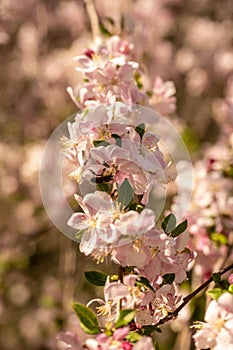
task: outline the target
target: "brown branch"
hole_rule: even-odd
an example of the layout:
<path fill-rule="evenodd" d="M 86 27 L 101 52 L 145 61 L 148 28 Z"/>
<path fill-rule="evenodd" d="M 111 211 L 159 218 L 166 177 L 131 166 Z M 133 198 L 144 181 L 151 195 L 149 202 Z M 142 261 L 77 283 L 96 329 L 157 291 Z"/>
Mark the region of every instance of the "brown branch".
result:
<path fill-rule="evenodd" d="M 124 268 L 120 265 L 118 265 L 118 279 L 122 284 L 123 282 L 124 272 Z"/>
<path fill-rule="evenodd" d="M 168 315 L 164 317 L 158 322 L 154 325 L 157 327 L 177 317 L 179 312 L 190 302 L 192 298 L 198 294 L 198 293 L 204 289 L 212 282 L 213 282 L 213 277 L 211 277 L 201 285 L 191 293 L 185 297 L 184 296 L 183 301 L 175 311 L 168 313 Z M 218 272 L 217 272 L 220 276 L 224 274 L 228 271 L 232 269 L 233 269 L 233 263 L 223 269 Z"/>

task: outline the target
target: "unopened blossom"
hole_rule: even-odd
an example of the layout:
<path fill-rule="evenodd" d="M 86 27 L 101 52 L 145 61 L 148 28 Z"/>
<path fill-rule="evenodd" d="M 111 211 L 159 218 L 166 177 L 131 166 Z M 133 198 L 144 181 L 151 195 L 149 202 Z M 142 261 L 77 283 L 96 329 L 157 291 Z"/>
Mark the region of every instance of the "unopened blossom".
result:
<path fill-rule="evenodd" d="M 228 282 L 231 284 L 233 284 L 233 274 L 230 274 L 228 278 Z"/>

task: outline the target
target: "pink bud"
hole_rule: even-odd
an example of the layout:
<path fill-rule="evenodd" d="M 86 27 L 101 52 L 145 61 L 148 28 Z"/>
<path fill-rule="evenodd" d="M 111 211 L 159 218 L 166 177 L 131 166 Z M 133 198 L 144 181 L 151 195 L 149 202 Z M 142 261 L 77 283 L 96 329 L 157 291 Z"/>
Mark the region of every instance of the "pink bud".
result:
<path fill-rule="evenodd" d="M 228 278 L 228 282 L 231 284 L 233 284 L 233 274 L 230 274 Z"/>

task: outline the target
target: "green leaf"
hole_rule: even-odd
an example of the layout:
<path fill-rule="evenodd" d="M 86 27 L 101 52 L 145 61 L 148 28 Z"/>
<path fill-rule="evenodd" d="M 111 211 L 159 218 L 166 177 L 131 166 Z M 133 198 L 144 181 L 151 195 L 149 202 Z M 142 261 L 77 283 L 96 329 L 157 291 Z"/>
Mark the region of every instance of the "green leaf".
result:
<path fill-rule="evenodd" d="M 97 318 L 93 311 L 89 308 L 81 304 L 77 303 L 72 303 L 72 306 L 74 310 L 80 321 L 80 325 L 84 332 L 88 334 L 96 334 L 100 333 L 100 329 Z"/>
<path fill-rule="evenodd" d="M 116 141 L 116 145 L 120 147 L 122 146 L 122 140 L 120 136 L 116 134 L 112 134 L 112 136 L 115 140 Z"/>
<path fill-rule="evenodd" d="M 141 75 L 137 72 L 135 72 L 134 77 L 137 85 L 140 90 L 143 86 L 142 82 L 141 81 Z"/>
<path fill-rule="evenodd" d="M 107 278 L 107 274 L 103 273 L 105 272 L 97 271 L 87 271 L 85 272 L 84 273 L 86 278 L 88 282 L 94 285 L 99 286 L 104 286 L 106 282 Z"/>
<path fill-rule="evenodd" d="M 229 292 L 233 294 L 233 284 L 231 284 L 228 289 Z"/>
<path fill-rule="evenodd" d="M 145 125 L 146 124 L 142 123 L 140 124 L 135 127 L 135 131 L 139 134 L 141 139 L 142 139 L 143 136 L 145 132 Z"/>
<path fill-rule="evenodd" d="M 102 34 L 107 37 L 111 37 L 112 35 L 108 29 L 106 28 L 102 22 L 99 22 L 99 27 Z"/>
<path fill-rule="evenodd" d="M 120 187 L 118 191 L 118 199 L 117 199 L 122 205 L 122 207 L 124 207 L 128 205 L 131 201 L 133 197 L 134 192 L 132 187 L 127 179 L 126 178 Z"/>
<path fill-rule="evenodd" d="M 100 140 L 97 140 L 93 141 L 94 146 L 97 147 L 102 146 L 106 147 L 110 145 L 110 143 L 106 141 Z"/>
<path fill-rule="evenodd" d="M 161 329 L 153 325 L 145 325 L 147 326 L 143 326 L 141 332 L 141 334 L 149 336 L 155 331 L 159 333 L 161 333 Z"/>
<path fill-rule="evenodd" d="M 139 333 L 132 331 L 126 336 L 126 339 L 130 341 L 132 343 L 134 343 L 138 341 L 142 338 L 142 334 L 141 336 Z"/>
<path fill-rule="evenodd" d="M 172 213 L 171 213 L 167 216 L 166 216 L 161 225 L 161 226 L 165 233 L 169 233 L 173 231 L 176 227 L 176 219 L 174 214 Z"/>
<path fill-rule="evenodd" d="M 165 274 L 163 277 L 163 282 L 166 284 L 172 284 L 175 278 L 175 274 L 173 273 L 169 273 L 171 274 Z"/>
<path fill-rule="evenodd" d="M 119 328 L 127 325 L 133 320 L 135 316 L 135 311 L 133 310 L 125 309 L 120 311 L 120 315 L 115 325 L 116 328 Z"/>
<path fill-rule="evenodd" d="M 178 236 L 186 230 L 188 225 L 188 221 L 186 220 L 183 221 L 183 222 L 178 225 L 175 229 L 171 231 L 171 235 L 172 237 L 176 237 Z"/>
<path fill-rule="evenodd" d="M 108 22 L 113 26 L 115 25 L 115 21 L 110 17 L 104 17 L 104 20 Z"/>
<path fill-rule="evenodd" d="M 226 169 L 225 168 L 223 172 L 225 177 L 228 177 L 233 178 L 233 165 L 231 164 L 229 164 Z"/>
<path fill-rule="evenodd" d="M 219 286 L 222 288 L 220 289 L 228 290 L 229 284 L 228 280 L 224 279 L 220 281 L 222 282 L 219 283 Z"/>
<path fill-rule="evenodd" d="M 131 202 L 133 203 L 130 203 L 127 209 L 137 211 L 139 213 L 141 213 L 144 208 L 144 206 L 135 202 Z"/>
<path fill-rule="evenodd" d="M 207 293 L 212 299 L 217 300 L 225 291 L 220 288 L 214 288 L 214 289 L 207 291 Z"/>
<path fill-rule="evenodd" d="M 219 284 L 221 281 L 221 275 L 218 273 L 213 273 L 212 275 L 213 281 L 217 284 Z"/>
<path fill-rule="evenodd" d="M 220 233 L 214 232 L 215 233 L 211 233 L 210 238 L 211 236 L 211 240 L 215 242 L 216 244 L 220 246 L 221 245 L 227 245 L 228 241 L 226 236 L 225 235 Z"/>
<path fill-rule="evenodd" d="M 125 27 L 125 19 L 123 15 L 121 15 L 120 25 L 121 31 L 124 31 Z"/>
<path fill-rule="evenodd" d="M 140 285 L 138 286 L 142 285 L 146 287 L 154 292 L 155 291 L 154 289 L 147 278 L 143 277 L 140 276 L 140 280 L 138 281 L 136 281 L 136 285 Z"/>
<path fill-rule="evenodd" d="M 83 235 L 86 230 L 84 229 L 79 231 L 75 234 L 75 238 L 79 240 L 81 240 L 81 239 Z"/>

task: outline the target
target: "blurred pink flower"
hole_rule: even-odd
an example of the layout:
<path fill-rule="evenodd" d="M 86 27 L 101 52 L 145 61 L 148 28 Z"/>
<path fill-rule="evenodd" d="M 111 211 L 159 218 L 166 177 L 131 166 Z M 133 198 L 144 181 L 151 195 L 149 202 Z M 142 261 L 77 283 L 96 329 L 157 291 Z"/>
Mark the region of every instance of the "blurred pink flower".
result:
<path fill-rule="evenodd" d="M 213 300 L 210 303 L 207 309 L 205 316 L 205 323 L 197 323 L 197 326 L 193 326 L 198 329 L 194 336 L 193 336 L 195 343 L 197 349 L 206 349 L 210 348 L 214 350 L 223 350 L 221 349 L 232 350 L 233 348 L 233 295 L 227 292 L 222 294 L 217 301 Z"/>
<path fill-rule="evenodd" d="M 79 350 L 83 349 L 83 348 L 78 338 L 77 334 L 76 334 L 72 332 L 69 331 L 65 332 L 60 332 L 57 336 L 57 340 L 61 342 L 62 342 L 62 350 Z"/>
<path fill-rule="evenodd" d="M 163 114 L 167 114 L 174 113 L 176 109 L 176 97 L 174 96 L 176 92 L 175 84 L 171 81 L 166 81 L 164 82 L 160 77 L 156 77 L 153 87 L 152 92 L 152 96 L 150 100 L 149 101 L 151 105 L 155 107 L 156 111 L 157 111 L 163 115 Z"/>

